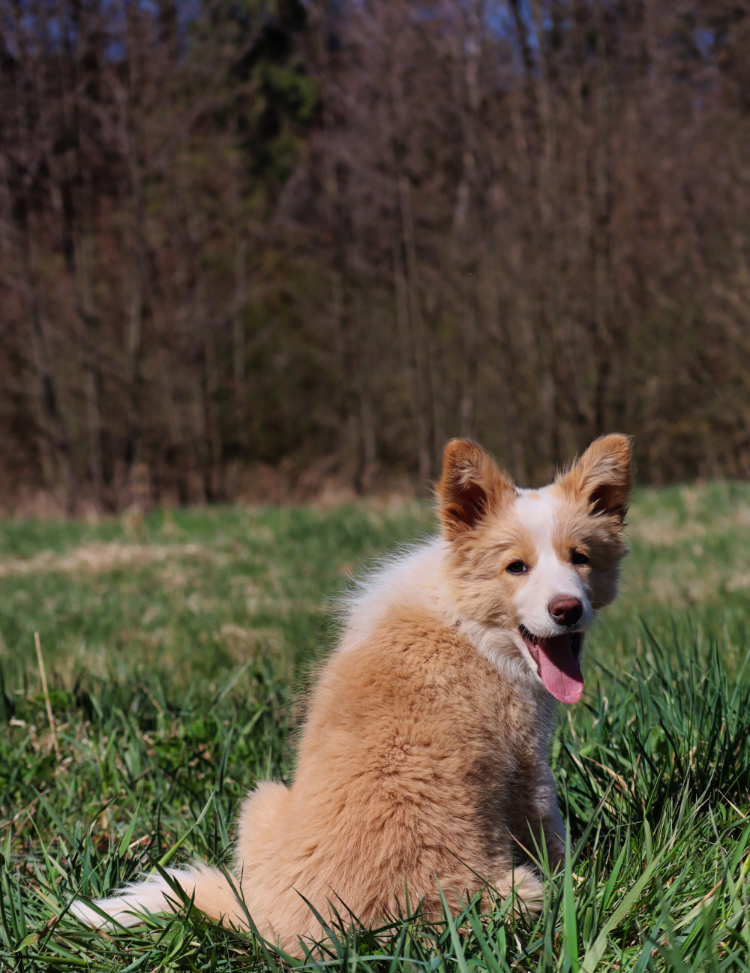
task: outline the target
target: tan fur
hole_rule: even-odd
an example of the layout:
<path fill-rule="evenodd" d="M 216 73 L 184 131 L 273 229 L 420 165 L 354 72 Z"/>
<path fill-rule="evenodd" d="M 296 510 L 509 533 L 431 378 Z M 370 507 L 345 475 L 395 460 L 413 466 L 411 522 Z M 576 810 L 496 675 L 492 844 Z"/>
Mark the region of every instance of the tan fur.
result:
<path fill-rule="evenodd" d="M 630 442 L 625 436 L 612 435 L 603 437 L 592 444 L 580 462 L 572 464 L 569 470 L 557 477 L 554 486 L 566 502 L 566 515 L 559 523 L 556 540 L 557 549 L 562 552 L 576 546 L 590 557 L 590 566 L 585 569 L 591 588 L 591 601 L 596 610 L 610 603 L 616 595 L 620 561 L 627 552 L 623 531 L 632 480 L 632 470 Z"/>
<path fill-rule="evenodd" d="M 456 892 L 474 894 L 485 877 L 508 888 L 511 882 L 509 824 L 530 843 L 524 818 L 535 816 L 531 796 L 523 808 L 523 794 L 508 795 L 504 782 L 518 774 L 533 779 L 543 758 L 536 743 L 546 726 L 528 717 L 523 703 L 456 629 L 413 616 L 396 617 L 365 648 L 333 658 L 315 691 L 299 756 L 299 769 L 292 789 L 266 784 L 247 800 L 241 814 L 235 873 L 241 870 L 248 908 L 266 935 L 292 949 L 298 935 L 319 935 L 319 927 L 299 892 L 326 915 L 328 899 L 370 923 L 405 899 L 405 882 L 412 905 L 424 898 L 427 913 L 440 914 L 436 875 L 449 901 L 456 905 Z M 533 881 L 532 897 L 538 895 L 538 882 Z M 505 744 L 510 732 L 514 745 Z"/>
<path fill-rule="evenodd" d="M 543 889 L 522 849 L 545 840 L 554 863 L 563 853 L 565 837 L 546 751 L 555 702 L 521 655 L 514 598 L 524 579 L 506 572 L 513 560 L 535 563 L 533 535 L 514 511 L 515 488 L 484 451 L 472 443 L 457 440 L 446 447 L 443 476 L 437 489 L 444 538 L 402 569 L 422 593 L 417 598 L 405 583 L 394 583 L 377 597 L 367 590 L 354 601 L 341 647 L 330 657 L 312 693 L 293 786 L 262 782 L 246 799 L 239 818 L 233 874 L 259 932 L 292 953 L 300 953 L 299 938 L 320 938 L 320 926 L 304 899 L 329 918 L 330 904 L 368 924 L 400 908 L 423 900 L 426 915 L 440 916 L 439 886 L 452 906 L 490 883 L 504 896 L 515 883 L 527 903 L 539 902 Z M 623 546 L 621 531 L 629 487 L 629 445 L 623 436 L 600 442 L 550 488 L 561 502 L 553 536 L 558 558 L 583 549 L 592 560 L 580 570 L 597 606 L 611 600 Z M 246 926 L 245 914 L 219 871 L 195 867 L 176 876 L 198 907 L 211 916 Z M 138 889 L 149 889 L 149 882 L 126 891 L 136 907 Z M 111 912 L 121 897 L 99 903 Z"/>
<path fill-rule="evenodd" d="M 435 491 L 439 500 L 438 512 L 445 535 L 449 540 L 472 530 L 486 515 L 497 512 L 513 496 L 514 488 L 512 480 L 498 468 L 492 459 L 481 447 L 467 440 L 452 440 L 447 444 L 444 454 L 442 475 Z"/>

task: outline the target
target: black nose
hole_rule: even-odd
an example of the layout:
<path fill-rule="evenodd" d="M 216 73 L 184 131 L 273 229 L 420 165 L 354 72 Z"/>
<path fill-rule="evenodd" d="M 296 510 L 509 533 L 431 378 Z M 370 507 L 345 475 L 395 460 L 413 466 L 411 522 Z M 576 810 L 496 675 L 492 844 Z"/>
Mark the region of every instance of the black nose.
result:
<path fill-rule="evenodd" d="M 549 613 L 556 623 L 566 626 L 571 626 L 575 624 L 580 620 L 582 613 L 582 604 L 577 598 L 569 597 L 560 597 L 553 600 L 548 606 Z"/>

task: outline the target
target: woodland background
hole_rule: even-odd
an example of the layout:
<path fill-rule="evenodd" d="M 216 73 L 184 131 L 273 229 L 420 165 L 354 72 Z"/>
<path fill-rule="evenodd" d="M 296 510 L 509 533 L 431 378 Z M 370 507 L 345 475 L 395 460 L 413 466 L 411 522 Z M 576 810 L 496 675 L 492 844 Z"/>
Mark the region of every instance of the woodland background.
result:
<path fill-rule="evenodd" d="M 642 481 L 750 476 L 750 0 L 175 0 L 0 0 L 0 502 L 18 507 L 39 491 L 67 511 L 120 509 L 136 503 L 303 498 L 334 484 L 364 493 L 408 482 L 425 492 L 447 436 L 479 438 L 522 482 L 536 483 L 602 431 L 634 433 Z"/>

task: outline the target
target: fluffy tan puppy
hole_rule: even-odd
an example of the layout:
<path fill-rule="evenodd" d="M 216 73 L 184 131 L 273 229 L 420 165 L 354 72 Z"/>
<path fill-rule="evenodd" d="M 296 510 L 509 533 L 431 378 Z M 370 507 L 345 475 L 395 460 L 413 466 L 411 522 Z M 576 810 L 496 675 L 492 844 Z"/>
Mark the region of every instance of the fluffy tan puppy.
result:
<path fill-rule="evenodd" d="M 293 786 L 263 782 L 245 800 L 238 823 L 233 876 L 259 932 L 288 951 L 300 953 L 300 938 L 320 938 L 321 930 L 305 898 L 325 917 L 343 904 L 366 923 L 404 904 L 406 887 L 412 905 L 423 900 L 426 913 L 441 914 L 438 884 L 454 907 L 460 894 L 473 895 L 487 881 L 505 896 L 514 884 L 528 904 L 541 899 L 540 879 L 520 851 L 544 840 L 553 863 L 563 855 L 565 835 L 546 751 L 556 701 L 576 703 L 584 688 L 580 665 L 583 636 L 595 613 L 615 597 L 620 560 L 626 552 L 622 532 L 631 484 L 629 439 L 619 434 L 596 440 L 579 460 L 543 490 L 520 490 L 476 444 L 458 439 L 447 444 L 437 498 L 442 535 L 383 565 L 350 597 L 342 640 L 323 669 L 311 697 Z M 203 913 L 246 927 L 246 915 L 221 872 L 200 864 L 171 873 Z M 98 908 L 123 925 L 135 925 L 143 912 L 167 911 L 174 894 L 160 877 L 128 887 L 118 895 L 96 902 Z M 74 913 L 94 926 L 107 924 L 91 907 L 75 902 Z"/>

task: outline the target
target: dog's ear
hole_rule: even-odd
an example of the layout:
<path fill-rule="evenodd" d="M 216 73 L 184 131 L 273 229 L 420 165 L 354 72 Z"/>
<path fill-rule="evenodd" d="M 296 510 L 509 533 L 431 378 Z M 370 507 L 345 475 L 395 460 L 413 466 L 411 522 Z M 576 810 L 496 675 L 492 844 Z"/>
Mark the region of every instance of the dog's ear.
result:
<path fill-rule="evenodd" d="M 463 533 L 474 530 L 489 513 L 498 508 L 514 489 L 514 485 L 510 477 L 499 469 L 488 453 L 476 444 L 468 440 L 454 439 L 447 444 L 444 451 L 442 475 L 436 487 L 439 515 L 445 537 L 450 540 Z"/>
<path fill-rule="evenodd" d="M 556 482 L 559 486 L 579 499 L 585 499 L 592 513 L 614 517 L 622 524 L 627 513 L 629 498 L 632 486 L 631 439 L 623 434 L 611 434 L 595 440 L 577 462 L 566 472 L 559 475 Z"/>

